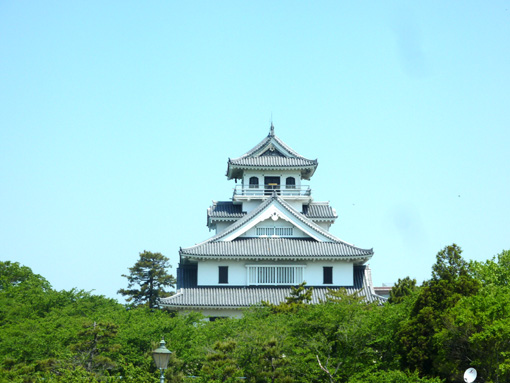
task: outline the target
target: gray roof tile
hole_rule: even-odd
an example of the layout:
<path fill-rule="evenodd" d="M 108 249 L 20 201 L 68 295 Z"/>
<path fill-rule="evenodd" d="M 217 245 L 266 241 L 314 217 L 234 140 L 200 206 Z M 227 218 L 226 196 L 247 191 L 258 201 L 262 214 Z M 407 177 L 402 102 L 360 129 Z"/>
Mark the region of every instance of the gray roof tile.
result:
<path fill-rule="evenodd" d="M 305 158 L 291 148 L 278 137 L 274 133 L 274 126 L 271 127 L 269 135 L 253 148 L 240 157 L 228 160 L 227 176 L 229 179 L 234 178 L 240 178 L 242 173 L 242 169 L 248 168 L 252 169 L 256 168 L 261 169 L 273 168 L 284 169 L 289 168 L 293 169 L 297 168 L 302 170 L 302 175 L 305 179 L 309 179 L 313 174 L 318 165 L 318 161 Z M 268 155 L 267 150 L 272 147 L 279 146 L 282 150 L 274 153 L 277 155 Z"/>
<path fill-rule="evenodd" d="M 328 238 L 330 242 L 308 242 L 308 245 L 303 245 L 299 239 L 287 239 L 284 244 L 279 246 L 282 256 L 287 256 L 288 252 L 291 247 L 305 256 L 304 250 L 318 254 L 324 252 L 328 249 L 328 257 L 334 257 L 333 253 L 336 252 L 336 257 L 340 258 L 345 257 L 363 257 L 367 259 L 373 255 L 373 249 L 366 250 L 358 248 L 341 240 L 331 234 L 296 210 L 283 199 L 275 193 L 271 197 L 265 200 L 248 214 L 234 222 L 222 232 L 194 246 L 180 250 L 180 254 L 185 256 L 204 257 L 212 257 L 209 251 L 216 251 L 216 257 L 221 257 L 223 256 L 232 257 L 235 251 L 239 250 L 239 245 L 234 241 L 222 241 L 223 238 L 254 219 L 274 201 L 280 203 L 289 214 L 294 216 L 313 230 Z M 251 245 L 245 245 L 244 250 L 243 257 L 249 256 L 249 251 L 255 251 L 257 244 L 262 244 L 261 238 L 254 238 Z M 336 243 L 337 247 L 328 245 L 320 246 L 324 243 Z M 252 255 L 258 257 L 258 252 Z"/>
<path fill-rule="evenodd" d="M 259 305 L 263 301 L 274 304 L 278 304 L 285 301 L 286 297 L 290 296 L 291 291 L 291 287 L 198 287 L 192 288 L 180 289 L 174 296 L 162 299 L 161 304 L 166 307 L 187 308 L 205 308 L 209 307 L 222 308 L 244 308 L 255 305 Z M 347 286 L 345 288 L 349 294 L 357 293 L 368 302 L 378 302 L 383 303 L 385 299 L 374 294 L 371 284 L 370 270 L 366 266 L 354 268 L 354 286 Z M 316 304 L 327 299 L 328 288 L 322 287 L 314 287 L 312 295 L 312 304 Z M 333 290 L 337 290 L 341 287 L 332 287 Z"/>
<path fill-rule="evenodd" d="M 322 218 L 328 218 L 335 219 L 338 217 L 335 210 L 327 203 L 311 203 L 308 205 L 303 205 L 303 214 L 308 218 L 312 219 L 317 218 L 317 219 Z"/>
<path fill-rule="evenodd" d="M 235 220 L 243 217 L 247 213 L 242 211 L 242 205 L 240 204 L 234 205 L 232 201 L 219 201 L 214 203 L 208 210 L 208 218 L 215 219 L 228 219 Z M 303 214 L 310 219 L 335 219 L 338 217 L 334 209 L 327 203 L 311 203 L 308 205 L 303 205 Z"/>
<path fill-rule="evenodd" d="M 213 204 L 208 210 L 208 216 L 212 218 L 226 218 L 235 219 L 242 218 L 247 213 L 242 211 L 242 205 L 239 204 L 235 205 L 230 201 L 218 201 L 213 203 Z"/>
<path fill-rule="evenodd" d="M 236 166 L 259 168 L 294 168 L 313 167 L 317 165 L 317 160 L 310 160 L 302 158 L 293 158 L 274 156 L 261 156 L 259 157 L 252 157 L 235 159 L 231 159 L 229 163 Z"/>
<path fill-rule="evenodd" d="M 342 242 L 319 242 L 313 239 L 283 238 L 271 238 L 264 237 L 260 238 L 238 238 L 232 241 L 226 241 L 208 242 L 198 246 L 185 249 L 181 249 L 180 254 L 198 259 L 220 258 L 245 259 L 266 259 L 270 258 L 275 260 L 282 259 L 312 259 L 316 260 L 321 259 L 361 259 L 365 261 L 373 255 L 373 249 L 361 249 L 349 244 Z"/>

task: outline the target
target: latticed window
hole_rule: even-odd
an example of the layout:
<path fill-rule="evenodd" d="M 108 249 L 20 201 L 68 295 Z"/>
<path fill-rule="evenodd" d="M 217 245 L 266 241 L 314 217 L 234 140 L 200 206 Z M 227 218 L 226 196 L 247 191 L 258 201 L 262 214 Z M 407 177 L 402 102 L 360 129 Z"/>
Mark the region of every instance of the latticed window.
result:
<path fill-rule="evenodd" d="M 286 188 L 289 189 L 295 189 L 296 187 L 296 182 L 294 177 L 287 177 L 286 180 Z"/>
<path fill-rule="evenodd" d="M 257 227 L 256 230 L 256 235 L 259 236 L 292 236 L 293 234 L 293 228 L 291 227 Z"/>
<path fill-rule="evenodd" d="M 304 270 L 305 266 L 285 266 L 281 265 L 267 266 L 247 266 L 248 278 L 248 285 L 296 285 L 302 283 L 304 280 Z"/>
<path fill-rule="evenodd" d="M 258 188 L 259 186 L 259 181 L 258 177 L 250 177 L 249 182 L 249 188 Z"/>

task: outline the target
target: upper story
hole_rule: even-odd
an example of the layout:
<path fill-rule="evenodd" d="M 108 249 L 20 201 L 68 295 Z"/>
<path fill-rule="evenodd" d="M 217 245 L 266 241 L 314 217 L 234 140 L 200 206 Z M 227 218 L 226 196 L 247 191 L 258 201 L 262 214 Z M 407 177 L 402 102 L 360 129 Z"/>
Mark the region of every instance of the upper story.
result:
<path fill-rule="evenodd" d="M 275 192 L 298 211 L 302 210 L 303 205 L 307 205 L 312 201 L 311 188 L 306 182 L 312 177 L 318 165 L 318 161 L 305 158 L 291 148 L 275 135 L 273 125 L 271 124 L 270 132 L 260 143 L 243 155 L 234 159 L 229 158 L 226 176 L 230 179 L 240 180 L 240 185 L 235 186 L 232 198 L 233 203 L 241 205 L 244 212 L 248 212 L 260 204 L 262 200 L 267 198 Z"/>
<path fill-rule="evenodd" d="M 218 234 L 231 224 L 250 212 L 275 193 L 297 211 L 301 213 L 325 230 L 329 229 L 337 217 L 336 211 L 326 202 L 313 202 L 312 189 L 308 183 L 318 166 L 318 161 L 305 158 L 291 148 L 275 135 L 274 127 L 271 123 L 269 134 L 257 145 L 240 157 L 228 160 L 228 166 L 226 175 L 229 180 L 233 179 L 240 184 L 235 185 L 231 201 L 214 201 L 207 213 L 207 226 Z"/>

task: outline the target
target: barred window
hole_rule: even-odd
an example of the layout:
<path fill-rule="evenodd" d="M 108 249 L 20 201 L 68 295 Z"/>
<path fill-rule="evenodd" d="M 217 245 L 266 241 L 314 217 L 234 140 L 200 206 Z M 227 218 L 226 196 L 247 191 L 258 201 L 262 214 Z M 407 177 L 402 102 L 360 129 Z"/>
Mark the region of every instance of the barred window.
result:
<path fill-rule="evenodd" d="M 279 266 L 281 265 L 269 266 L 247 266 L 248 274 L 248 285 L 296 285 L 302 283 L 304 280 L 304 266 L 300 265 L 296 266 Z"/>
<path fill-rule="evenodd" d="M 292 236 L 293 234 L 293 228 L 291 227 L 257 227 L 256 230 L 256 235 L 259 236 Z"/>

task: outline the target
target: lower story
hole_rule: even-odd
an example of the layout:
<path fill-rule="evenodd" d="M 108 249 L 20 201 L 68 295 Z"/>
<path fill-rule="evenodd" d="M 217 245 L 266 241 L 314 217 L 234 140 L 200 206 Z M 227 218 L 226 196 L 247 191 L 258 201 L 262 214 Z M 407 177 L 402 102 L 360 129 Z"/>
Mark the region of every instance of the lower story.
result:
<path fill-rule="evenodd" d="M 185 287 L 178 289 L 175 295 L 161 300 L 161 304 L 164 308 L 182 313 L 199 312 L 206 316 L 214 318 L 219 317 L 241 317 L 243 310 L 253 306 L 257 306 L 264 302 L 277 305 L 284 302 L 291 293 L 291 286 L 196 286 L 194 287 Z M 349 294 L 356 294 L 368 303 L 383 303 L 386 299 L 376 294 L 373 287 L 370 268 L 366 265 L 361 266 L 354 266 L 352 274 L 352 283 L 346 286 L 313 286 L 312 297 L 310 304 L 316 304 L 327 300 L 328 291 L 344 289 Z"/>

